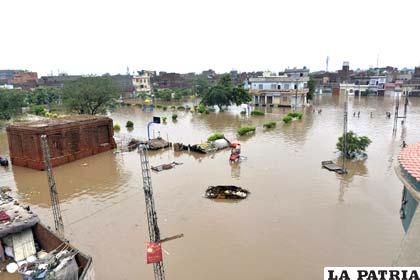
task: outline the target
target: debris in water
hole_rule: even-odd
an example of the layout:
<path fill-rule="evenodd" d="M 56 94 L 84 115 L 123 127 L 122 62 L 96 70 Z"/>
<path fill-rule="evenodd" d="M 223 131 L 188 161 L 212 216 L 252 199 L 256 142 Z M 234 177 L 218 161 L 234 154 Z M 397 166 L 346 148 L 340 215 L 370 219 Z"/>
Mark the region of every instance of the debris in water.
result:
<path fill-rule="evenodd" d="M 219 185 L 217 186 L 209 186 L 206 191 L 205 193 L 205 197 L 211 199 L 243 199 L 247 197 L 250 192 L 247 190 L 240 187 L 235 186 L 231 185 Z"/>
<path fill-rule="evenodd" d="M 151 166 L 151 169 L 154 171 L 159 172 L 164 170 L 168 170 L 171 169 L 177 165 L 182 165 L 182 163 L 176 162 L 174 160 L 174 162 L 166 164 L 164 164 L 156 166 Z"/>

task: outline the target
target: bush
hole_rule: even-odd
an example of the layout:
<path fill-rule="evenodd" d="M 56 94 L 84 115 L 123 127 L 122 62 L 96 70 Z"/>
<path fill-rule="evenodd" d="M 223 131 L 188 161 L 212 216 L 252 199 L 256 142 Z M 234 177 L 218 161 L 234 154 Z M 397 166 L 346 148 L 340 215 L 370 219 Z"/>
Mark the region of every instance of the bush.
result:
<path fill-rule="evenodd" d="M 178 118 L 177 114 L 173 114 L 172 116 L 172 120 L 175 120 L 173 121 L 177 120 L 177 116 Z"/>
<path fill-rule="evenodd" d="M 165 123 L 166 123 L 167 119 L 167 117 L 162 117 L 162 122 Z"/>
<path fill-rule="evenodd" d="M 272 121 L 274 122 L 269 122 L 264 124 L 263 127 L 269 129 L 274 128 L 276 126 L 276 122 Z"/>
<path fill-rule="evenodd" d="M 357 136 L 353 131 L 349 131 L 346 135 L 347 140 L 346 143 L 347 143 L 346 148 L 347 146 L 346 157 L 348 158 L 352 158 L 359 154 L 362 154 L 370 144 L 372 141 L 366 136 Z M 343 146 L 343 142 L 344 142 L 343 138 L 344 134 L 343 135 L 339 137 L 336 146 L 339 151 L 343 153 L 344 148 Z"/>
<path fill-rule="evenodd" d="M 51 118 L 58 118 L 58 114 L 57 113 L 47 112 L 45 114 L 46 117 Z"/>
<path fill-rule="evenodd" d="M 293 118 L 291 116 L 287 115 L 285 116 L 284 116 L 282 120 L 283 120 L 283 122 L 287 124 L 287 123 L 291 122 Z"/>
<path fill-rule="evenodd" d="M 158 109 L 162 108 L 162 105 L 158 104 L 157 103 L 156 108 L 160 108 Z"/>
<path fill-rule="evenodd" d="M 185 107 L 183 106 L 178 106 L 177 109 L 180 110 L 185 110 Z"/>
<path fill-rule="evenodd" d="M 127 128 L 133 128 L 134 127 L 134 123 L 133 122 L 129 120 L 128 122 L 127 120 L 126 127 Z"/>
<path fill-rule="evenodd" d="M 206 110 L 206 106 L 204 104 L 200 104 L 198 107 L 197 111 L 202 114 L 203 112 L 204 114 Z"/>
<path fill-rule="evenodd" d="M 299 112 L 289 112 L 288 115 L 289 116 L 293 118 L 302 119 L 303 114 Z"/>
<path fill-rule="evenodd" d="M 209 137 L 208 136 L 207 142 L 212 142 L 219 139 L 224 139 L 224 134 L 220 133 L 214 133 L 214 134 Z"/>
<path fill-rule="evenodd" d="M 252 116 L 261 116 L 265 115 L 265 113 L 261 111 L 257 110 L 253 110 L 251 113 Z"/>
<path fill-rule="evenodd" d="M 30 111 L 36 115 L 40 116 L 44 116 L 46 112 L 44 107 L 41 105 L 32 105 Z"/>
<path fill-rule="evenodd" d="M 239 128 L 237 132 L 238 134 L 238 135 L 242 136 L 249 133 L 254 132 L 255 132 L 256 128 L 257 127 L 248 126 L 243 127 Z"/>
<path fill-rule="evenodd" d="M 162 108 L 165 112 L 167 110 L 167 106 L 162 106 Z"/>
<path fill-rule="evenodd" d="M 120 125 L 116 124 L 114 124 L 113 129 L 115 132 L 119 132 L 121 128 Z"/>

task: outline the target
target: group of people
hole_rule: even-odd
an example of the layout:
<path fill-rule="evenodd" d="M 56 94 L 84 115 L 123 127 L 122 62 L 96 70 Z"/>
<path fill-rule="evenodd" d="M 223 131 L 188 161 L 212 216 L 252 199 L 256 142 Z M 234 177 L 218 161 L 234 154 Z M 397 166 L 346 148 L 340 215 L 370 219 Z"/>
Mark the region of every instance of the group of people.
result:
<path fill-rule="evenodd" d="M 360 115 L 360 111 L 357 112 L 357 116 L 359 119 Z M 354 118 L 356 116 L 356 112 L 354 112 L 353 115 Z"/>

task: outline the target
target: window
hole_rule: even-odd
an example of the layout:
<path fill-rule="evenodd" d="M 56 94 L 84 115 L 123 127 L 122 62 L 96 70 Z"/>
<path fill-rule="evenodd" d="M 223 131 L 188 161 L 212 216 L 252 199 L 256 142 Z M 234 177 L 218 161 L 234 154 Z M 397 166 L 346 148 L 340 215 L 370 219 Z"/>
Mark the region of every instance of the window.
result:
<path fill-rule="evenodd" d="M 281 85 L 279 83 L 277 86 L 277 89 L 281 90 L 279 89 L 281 89 Z"/>
<path fill-rule="evenodd" d="M 288 89 L 287 90 L 289 89 L 289 84 L 287 83 L 285 84 L 284 85 L 284 89 Z"/>
<path fill-rule="evenodd" d="M 271 84 L 271 89 L 276 89 L 276 84 Z"/>
<path fill-rule="evenodd" d="M 263 84 L 258 84 L 258 88 L 261 89 L 263 89 Z"/>

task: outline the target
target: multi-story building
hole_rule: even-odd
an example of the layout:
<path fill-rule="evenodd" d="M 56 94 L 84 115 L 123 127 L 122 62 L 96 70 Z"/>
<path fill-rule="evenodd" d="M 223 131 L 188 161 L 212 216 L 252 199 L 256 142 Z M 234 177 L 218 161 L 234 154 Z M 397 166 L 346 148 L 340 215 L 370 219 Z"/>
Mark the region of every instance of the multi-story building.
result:
<path fill-rule="evenodd" d="M 290 75 L 284 74 L 280 75 L 272 72 L 264 72 L 262 76 L 249 79 L 249 84 L 250 90 L 253 95 L 253 101 L 255 105 L 269 106 L 288 107 L 303 106 L 306 102 L 306 96 L 308 92 L 308 87 L 309 75 L 296 75 L 297 72 L 288 73 Z"/>
<path fill-rule="evenodd" d="M 137 93 L 150 95 L 152 91 L 152 78 L 155 74 L 155 72 L 153 71 L 141 70 L 142 71 L 138 71 L 138 74 L 133 76 L 132 81 L 136 93 Z"/>
<path fill-rule="evenodd" d="M 28 89 L 36 87 L 38 84 L 38 77 L 36 72 L 23 71 L 25 72 L 20 72 L 15 74 L 12 79 L 11 83 L 14 87 L 19 88 Z"/>
<path fill-rule="evenodd" d="M 19 73 L 24 72 L 23 70 L 0 70 L 0 85 L 11 85 L 14 76 Z"/>

